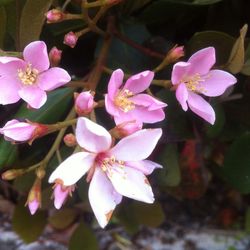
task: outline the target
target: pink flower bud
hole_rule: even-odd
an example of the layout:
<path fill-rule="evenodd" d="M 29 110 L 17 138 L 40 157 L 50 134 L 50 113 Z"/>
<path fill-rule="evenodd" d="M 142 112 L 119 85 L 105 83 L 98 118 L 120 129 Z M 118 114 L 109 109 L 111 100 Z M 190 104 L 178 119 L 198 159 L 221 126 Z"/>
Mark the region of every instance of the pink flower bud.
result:
<path fill-rule="evenodd" d="M 26 204 L 28 207 L 30 211 L 31 215 L 34 215 L 38 208 L 40 207 L 41 203 L 41 179 L 37 178 L 34 183 L 29 193 L 28 198 Z"/>
<path fill-rule="evenodd" d="M 184 47 L 182 46 L 177 46 L 179 47 L 175 47 L 170 50 L 168 54 L 168 58 L 170 62 L 175 62 L 180 58 L 184 56 Z"/>
<path fill-rule="evenodd" d="M 72 31 L 68 33 L 64 36 L 64 42 L 62 42 L 72 48 L 74 48 L 76 44 L 78 39 L 77 35 L 73 32 Z"/>
<path fill-rule="evenodd" d="M 75 109 L 78 115 L 82 116 L 83 115 L 89 114 L 93 109 L 96 104 L 94 101 L 94 98 L 90 91 L 86 91 L 79 94 L 77 93 L 75 93 Z"/>
<path fill-rule="evenodd" d="M 29 122 L 19 122 L 18 120 L 14 119 L 12 120 L 7 122 L 3 128 L 0 128 L 0 133 L 4 135 L 5 139 L 8 141 L 20 142 L 24 142 L 28 141 L 31 144 L 35 139 L 44 135 L 48 130 L 47 126 L 42 124 Z"/>
<path fill-rule="evenodd" d="M 61 60 L 61 58 L 62 50 L 59 50 L 55 47 L 54 47 L 50 50 L 49 54 L 49 58 L 51 66 L 51 67 L 55 67 L 58 66 Z"/>
<path fill-rule="evenodd" d="M 33 201 L 28 202 L 28 205 L 31 215 L 34 215 L 38 209 L 40 205 L 38 200 L 34 199 Z"/>
<path fill-rule="evenodd" d="M 76 146 L 77 143 L 75 135 L 71 133 L 65 135 L 63 141 L 64 139 L 64 143 L 67 145 L 65 146 L 71 147 Z"/>
<path fill-rule="evenodd" d="M 64 203 L 68 196 L 69 195 L 74 191 L 74 186 L 63 186 L 62 184 L 58 183 L 56 183 L 54 187 L 54 205 L 56 209 L 60 209 Z"/>
<path fill-rule="evenodd" d="M 48 11 L 45 15 L 47 19 L 47 23 L 56 23 L 64 20 L 65 15 L 61 10 L 57 9 L 52 9 Z"/>

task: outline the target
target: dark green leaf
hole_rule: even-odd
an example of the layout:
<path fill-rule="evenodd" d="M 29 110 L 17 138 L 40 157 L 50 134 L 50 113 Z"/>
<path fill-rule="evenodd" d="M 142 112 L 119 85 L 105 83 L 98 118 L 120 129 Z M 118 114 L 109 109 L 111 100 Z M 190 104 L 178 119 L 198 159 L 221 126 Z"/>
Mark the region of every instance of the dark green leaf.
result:
<path fill-rule="evenodd" d="M 24 205 L 21 201 L 21 203 L 17 205 L 14 211 L 12 222 L 13 230 L 21 237 L 24 242 L 29 243 L 34 241 L 40 236 L 44 229 L 47 223 L 47 213 L 44 211 L 37 211 L 35 215 L 31 216 L 27 207 L 24 207 Z"/>
<path fill-rule="evenodd" d="M 92 230 L 82 223 L 80 223 L 78 227 L 73 233 L 70 240 L 69 245 L 69 250 L 89 249 L 93 250 L 97 250 L 99 249 L 98 245 L 97 240 Z"/>
<path fill-rule="evenodd" d="M 0 6 L 8 4 L 14 1 L 15 0 L 0 0 Z"/>
<path fill-rule="evenodd" d="M 246 211 L 245 218 L 245 230 L 249 235 L 250 233 L 250 207 L 248 207 Z"/>
<path fill-rule="evenodd" d="M 27 0 L 22 11 L 22 13 L 20 21 L 20 46 L 22 49 L 29 43 L 35 40 L 39 40 L 39 38 L 45 18 L 45 13 L 47 12 L 53 1 L 54 0 Z"/>
<path fill-rule="evenodd" d="M 243 193 L 250 193 L 250 153 L 249 155 L 250 149 L 250 134 L 245 134 L 235 140 L 228 150 L 225 155 L 224 165 L 222 169 L 221 168 L 221 172 L 223 176 L 230 185 L 239 191 Z"/>
<path fill-rule="evenodd" d="M 4 167 L 6 167 L 10 166 L 14 163 L 17 158 L 18 154 L 17 150 L 17 146 L 12 144 L 11 143 L 6 141 L 2 138 L 0 140 L 0 169 Z"/>
<path fill-rule="evenodd" d="M 3 44 L 5 35 L 6 27 L 6 20 L 7 22 L 6 12 L 4 7 L 0 7 L 0 48 L 3 48 Z"/>

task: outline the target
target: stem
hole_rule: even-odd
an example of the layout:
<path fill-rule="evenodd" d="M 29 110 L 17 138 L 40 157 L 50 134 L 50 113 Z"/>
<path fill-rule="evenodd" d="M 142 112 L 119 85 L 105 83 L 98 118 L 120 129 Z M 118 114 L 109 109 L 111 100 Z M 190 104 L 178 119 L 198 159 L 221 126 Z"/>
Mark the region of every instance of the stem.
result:
<path fill-rule="evenodd" d="M 105 0 L 103 0 L 99 1 L 101 0 L 89 3 L 86 1 L 84 1 L 83 6 L 83 7 L 87 9 L 90 8 L 98 7 L 103 6 L 106 4 L 107 4 Z"/>
<path fill-rule="evenodd" d="M 66 0 L 63 5 L 62 7 L 62 11 L 66 11 L 65 10 L 67 6 L 71 1 L 72 0 Z"/>
<path fill-rule="evenodd" d="M 66 127 L 73 125 L 77 122 L 77 119 L 75 119 L 77 118 L 68 120 L 66 119 L 65 121 L 56 123 L 56 124 L 47 125 L 49 129 L 49 132 L 47 134 L 51 133 Z"/>

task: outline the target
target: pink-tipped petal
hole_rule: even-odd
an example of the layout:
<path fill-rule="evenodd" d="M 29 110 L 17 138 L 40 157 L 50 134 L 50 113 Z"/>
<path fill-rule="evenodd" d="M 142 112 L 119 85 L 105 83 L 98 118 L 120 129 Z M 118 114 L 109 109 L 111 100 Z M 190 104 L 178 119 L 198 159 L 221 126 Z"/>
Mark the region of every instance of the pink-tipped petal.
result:
<path fill-rule="evenodd" d="M 123 83 L 124 74 L 122 70 L 120 69 L 116 69 L 112 74 L 108 84 L 108 92 L 107 94 L 110 99 L 113 100 L 118 91 L 120 87 Z"/>
<path fill-rule="evenodd" d="M 206 80 L 205 81 L 200 83 L 204 91 L 202 91 L 202 94 L 212 97 L 222 95 L 228 87 L 236 83 L 237 81 L 237 79 L 231 74 L 225 71 L 219 70 L 212 70 L 207 74 L 209 75 L 202 77 Z"/>
<path fill-rule="evenodd" d="M 189 91 L 188 104 L 189 108 L 195 113 L 199 116 L 201 117 L 208 122 L 213 125 L 215 121 L 215 113 L 211 105 L 200 96 L 194 93 L 190 92 Z"/>
<path fill-rule="evenodd" d="M 103 127 L 97 124 L 86 118 L 82 117 L 80 117 L 77 122 L 76 131 L 76 136 L 78 144 L 83 148 L 88 151 L 96 153 L 108 150 L 110 148 L 112 140 L 111 136 L 107 130 Z"/>
<path fill-rule="evenodd" d="M 100 168 L 96 168 L 95 172 L 91 181 L 88 194 L 91 207 L 100 226 L 103 228 L 107 225 L 116 206 L 118 204 L 121 202 L 122 196 L 118 193 L 115 190 L 107 177 L 104 173 Z"/>
<path fill-rule="evenodd" d="M 42 72 L 48 69 L 50 64 L 48 55 L 47 48 L 46 44 L 42 41 L 34 41 L 29 44 L 24 48 L 23 55 L 24 59 L 27 63 L 31 63 L 33 68 L 37 69 L 40 72 Z"/>
<path fill-rule="evenodd" d="M 180 62 L 176 63 L 173 67 L 171 78 L 172 83 L 173 85 L 181 83 L 184 79 L 184 78 L 188 76 L 188 72 L 191 65 L 190 63 L 184 62 Z"/>
<path fill-rule="evenodd" d="M 154 77 L 154 72 L 147 70 L 148 71 L 144 71 L 132 76 L 127 80 L 125 84 L 124 89 L 128 89 L 130 91 L 135 94 L 139 93 L 143 91 L 149 87 Z"/>
<path fill-rule="evenodd" d="M 176 90 L 176 98 L 181 105 L 183 110 L 186 111 L 187 111 L 188 107 L 187 105 L 188 95 L 188 91 L 185 84 L 184 83 L 180 83 L 182 84 L 179 84 Z"/>
<path fill-rule="evenodd" d="M 120 168 L 118 166 L 114 166 L 112 171 L 108 176 L 112 183 L 116 191 L 122 195 L 127 197 L 133 199 L 147 203 L 153 203 L 154 201 L 154 196 L 150 185 L 145 175 L 141 172 L 135 169 L 128 167 L 125 166 L 124 171 L 116 171 L 116 168 Z"/>
<path fill-rule="evenodd" d="M 36 86 L 29 86 L 27 87 L 22 87 L 18 92 L 19 96 L 25 101 L 33 108 L 38 109 L 45 104 L 46 100 L 47 100 L 47 96 L 45 91 Z"/>
<path fill-rule="evenodd" d="M 9 76 L 3 76 L 1 77 L 0 78 L 0 104 L 4 105 L 9 104 L 15 103 L 20 100 L 20 95 L 19 97 L 18 91 L 20 88 L 20 84 L 18 80 L 13 77 Z"/>
<path fill-rule="evenodd" d="M 131 167 L 136 169 L 146 175 L 148 175 L 152 173 L 156 168 L 164 168 L 159 164 L 158 164 L 155 162 L 148 160 L 143 160 L 141 161 L 126 161 L 125 165 L 128 167 Z"/>
<path fill-rule="evenodd" d="M 189 58 L 188 63 L 192 64 L 191 65 L 188 73 L 191 75 L 197 74 L 197 73 L 201 75 L 207 74 L 212 67 L 214 65 L 216 60 L 215 55 L 215 49 L 212 47 L 208 47 L 198 51 Z"/>
<path fill-rule="evenodd" d="M 39 207 L 39 202 L 35 199 L 31 201 L 28 203 L 28 205 L 31 215 L 34 215 L 38 209 Z"/>
<path fill-rule="evenodd" d="M 64 188 L 63 189 L 61 184 L 56 184 L 55 188 L 54 189 L 54 205 L 56 209 L 60 209 L 65 201 L 69 194 L 69 189 L 66 187 Z"/>
<path fill-rule="evenodd" d="M 154 149 L 156 145 L 162 134 L 162 130 L 160 129 L 145 129 L 138 131 L 133 134 L 126 137 L 119 141 L 110 151 L 111 155 L 114 155 L 118 160 L 129 161 L 138 161 L 146 159 L 152 152 Z"/>
<path fill-rule="evenodd" d="M 69 157 L 58 166 L 54 171 L 49 178 L 49 183 L 53 183 L 58 179 L 62 180 L 64 186 L 69 186 L 74 184 L 92 167 L 94 163 L 95 155 L 85 152 L 79 152 L 74 154 Z"/>
<path fill-rule="evenodd" d="M 44 72 L 39 75 L 37 80 L 38 86 L 42 89 L 46 91 L 50 91 L 55 89 L 68 83 L 71 79 L 70 75 L 64 69 L 56 67 L 53 67 Z"/>

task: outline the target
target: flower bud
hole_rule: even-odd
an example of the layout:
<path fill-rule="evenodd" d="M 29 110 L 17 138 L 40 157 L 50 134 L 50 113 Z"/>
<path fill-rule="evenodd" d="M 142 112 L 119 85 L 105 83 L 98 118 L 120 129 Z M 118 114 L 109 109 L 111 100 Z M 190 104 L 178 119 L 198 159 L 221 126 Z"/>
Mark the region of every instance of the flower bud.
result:
<path fill-rule="evenodd" d="M 93 109 L 96 104 L 94 101 L 94 98 L 90 91 L 86 91 L 79 94 L 77 93 L 74 94 L 75 100 L 75 107 L 76 113 L 80 116 L 89 114 Z"/>
<path fill-rule="evenodd" d="M 14 119 L 9 121 L 8 121 L 3 128 L 0 128 L 0 133 L 4 135 L 4 136 L 7 141 L 20 142 L 27 142 L 30 144 L 37 138 L 43 136 L 48 130 L 47 126 L 42 124 L 29 122 L 19 122 L 18 120 Z"/>
<path fill-rule="evenodd" d="M 19 176 L 20 176 L 24 173 L 23 169 L 11 169 L 13 170 L 8 170 L 3 173 L 2 174 L 2 179 L 7 180 L 12 180 Z"/>
<path fill-rule="evenodd" d="M 64 41 L 63 43 L 69 46 L 69 47 L 74 48 L 77 42 L 78 38 L 78 37 L 75 33 L 71 31 L 72 32 L 67 33 L 64 37 Z"/>
<path fill-rule="evenodd" d="M 41 206 L 41 179 L 37 178 L 34 183 L 28 195 L 28 199 L 27 200 L 26 205 L 28 205 L 31 215 L 34 215 L 39 207 Z"/>
<path fill-rule="evenodd" d="M 50 50 L 49 55 L 49 57 L 50 63 L 52 67 L 55 67 L 59 65 L 61 60 L 62 50 L 59 50 L 55 47 L 54 47 Z"/>
<path fill-rule="evenodd" d="M 72 147 L 77 145 L 75 144 L 77 144 L 75 135 L 71 133 L 65 135 L 63 141 L 64 139 L 64 143 L 67 145 L 65 146 Z"/>
<path fill-rule="evenodd" d="M 184 48 L 185 47 L 181 46 L 176 47 L 175 45 L 175 47 L 171 49 L 167 55 L 168 62 L 171 63 L 175 62 L 180 58 L 184 56 Z"/>
<path fill-rule="evenodd" d="M 61 10 L 57 9 L 52 9 L 48 11 L 45 15 L 47 19 L 47 23 L 55 23 L 60 22 L 64 20 L 65 15 Z"/>

